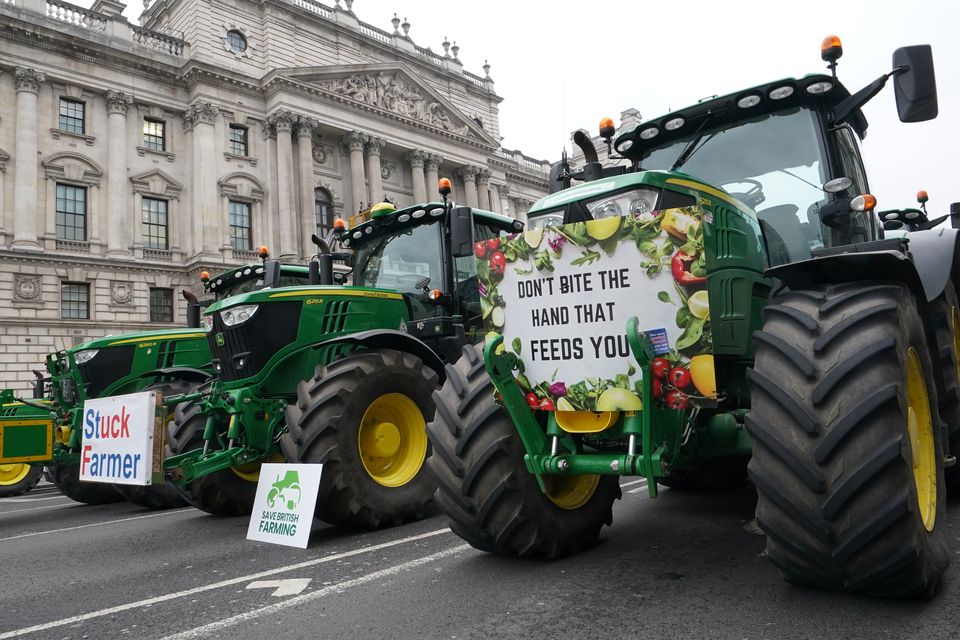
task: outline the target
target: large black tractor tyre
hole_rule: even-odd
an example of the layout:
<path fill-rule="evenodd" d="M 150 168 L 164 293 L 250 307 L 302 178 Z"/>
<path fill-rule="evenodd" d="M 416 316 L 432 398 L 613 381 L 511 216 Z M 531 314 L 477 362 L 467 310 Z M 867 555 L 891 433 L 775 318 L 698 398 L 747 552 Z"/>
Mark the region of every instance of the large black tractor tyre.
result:
<path fill-rule="evenodd" d="M 457 363 L 446 367 L 447 378 L 442 388 L 433 395 L 438 409 L 427 431 L 434 451 L 427 464 L 439 483 L 434 500 L 448 517 L 452 531 L 479 550 L 511 556 L 556 558 L 580 552 L 596 544 L 602 527 L 612 523 L 612 505 L 621 495 L 618 476 L 545 477 L 550 495 L 544 494 L 523 463 L 524 450 L 518 434 L 507 412 L 495 402 L 493 384 L 485 369 L 481 351 L 477 346 L 467 345 Z"/>
<path fill-rule="evenodd" d="M 80 464 L 74 464 L 67 465 L 61 464 L 52 464 L 48 466 L 52 473 L 53 482 L 64 495 L 77 502 L 94 505 L 114 503 L 123 501 L 124 497 L 118 492 L 114 484 L 87 482 L 81 482 L 79 478 L 80 474 Z"/>
<path fill-rule="evenodd" d="M 259 464 L 253 464 L 248 467 L 226 469 L 202 476 L 185 485 L 174 485 L 188 503 L 195 507 L 213 515 L 229 517 L 246 515 L 250 513 L 255 499 L 259 470 Z M 168 455 L 176 455 L 197 449 L 202 449 L 204 445 L 203 437 L 207 416 L 201 413 L 199 405 L 195 402 L 178 403 L 173 419 L 168 425 Z"/>
<path fill-rule="evenodd" d="M 905 286 L 874 282 L 829 286 L 779 295 L 765 310 L 763 329 L 754 334 L 756 354 L 754 369 L 748 372 L 752 409 L 745 422 L 754 446 L 748 474 L 758 490 L 757 522 L 767 536 L 766 552 L 788 581 L 819 588 L 891 597 L 932 596 L 948 563 L 942 447 L 931 353 L 914 297 Z"/>
<path fill-rule="evenodd" d="M 146 486 L 116 484 L 117 491 L 127 500 L 139 506 L 155 510 L 159 510 L 187 506 L 188 502 L 172 482 L 168 481 L 159 484 Z M 156 383 L 147 387 L 144 391 L 156 390 L 164 396 L 178 395 L 191 392 L 196 386 L 185 380 L 172 380 L 166 382 Z M 172 420 L 172 415 L 168 417 L 167 424 Z"/>
<path fill-rule="evenodd" d="M 936 334 L 939 366 L 943 381 L 944 395 L 941 399 L 940 416 L 947 426 L 950 456 L 960 456 L 960 305 L 952 280 L 947 283 L 944 293 L 930 304 L 931 314 Z M 950 491 L 960 491 L 960 465 L 956 464 L 945 470 L 947 486 Z"/>
<path fill-rule="evenodd" d="M 28 492 L 38 484 L 43 475 L 43 466 L 33 466 L 23 463 L 13 463 L 11 464 L 0 464 L 0 498 L 21 495 Z"/>
<path fill-rule="evenodd" d="M 734 455 L 708 459 L 684 470 L 674 470 L 669 474 L 657 480 L 658 483 L 671 489 L 699 493 L 723 493 L 735 491 L 748 484 L 747 468 L 750 456 Z"/>
<path fill-rule="evenodd" d="M 375 529 L 420 519 L 427 514 L 435 484 L 424 463 L 429 452 L 425 429 L 435 410 L 431 395 L 440 382 L 437 374 L 413 354 L 387 349 L 361 352 L 316 369 L 314 377 L 298 384 L 297 402 L 286 408 L 287 433 L 279 441 L 286 459 L 291 462 L 324 464 L 315 515 L 325 522 L 352 529 Z"/>

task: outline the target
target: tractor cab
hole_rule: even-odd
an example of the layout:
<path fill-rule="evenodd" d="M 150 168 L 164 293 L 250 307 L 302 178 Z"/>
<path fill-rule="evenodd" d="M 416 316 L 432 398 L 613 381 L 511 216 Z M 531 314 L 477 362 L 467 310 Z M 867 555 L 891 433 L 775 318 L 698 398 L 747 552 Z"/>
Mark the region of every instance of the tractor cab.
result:
<path fill-rule="evenodd" d="M 857 144 L 868 128 L 861 107 L 881 89 L 889 77 L 894 76 L 900 119 L 906 122 L 926 120 L 936 116 L 936 92 L 929 46 L 905 47 L 894 53 L 894 69 L 852 96 L 836 77 L 836 61 L 842 52 L 838 38 L 825 39 L 821 52 L 832 73 L 780 80 L 705 101 L 640 124 L 613 140 L 612 123 L 602 135 L 621 160 L 629 160 L 629 166 L 600 167 L 590 138 L 581 133 L 573 139 L 583 150 L 588 164 L 576 173 L 563 166 L 557 168 L 553 188 L 567 188 L 572 180 L 601 181 L 621 174 L 655 170 L 684 174 L 722 190 L 757 214 L 771 266 L 809 259 L 819 249 L 868 242 L 883 237 Z M 531 211 L 531 225 L 556 224 L 624 214 L 628 211 L 602 205 L 591 208 L 590 203 L 572 202 L 562 209 Z M 648 206 L 648 194 L 625 202 L 627 207 Z M 661 210 L 676 204 L 662 202 L 663 193 L 653 207 Z"/>
<path fill-rule="evenodd" d="M 399 210 L 379 205 L 371 209 L 372 214 L 344 232 L 341 243 L 355 251 L 353 281 L 357 287 L 389 289 L 401 293 L 408 306 L 410 319 L 405 330 L 428 343 L 457 333 L 456 325 L 462 325 L 466 335 L 458 339 L 457 351 L 467 341 L 476 341 L 484 313 L 478 292 L 477 257 L 487 257 L 487 265 L 495 263 L 500 236 L 522 230 L 523 223 L 496 213 L 463 207 L 447 208 L 442 202 L 432 202 Z M 456 219 L 464 219 L 457 231 Z"/>

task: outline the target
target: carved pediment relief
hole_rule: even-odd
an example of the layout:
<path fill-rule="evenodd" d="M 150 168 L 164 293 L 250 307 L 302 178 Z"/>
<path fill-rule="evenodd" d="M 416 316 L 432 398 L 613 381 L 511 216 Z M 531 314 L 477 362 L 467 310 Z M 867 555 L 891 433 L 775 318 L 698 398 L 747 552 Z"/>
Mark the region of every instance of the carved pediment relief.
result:
<path fill-rule="evenodd" d="M 461 136 L 489 144 L 496 144 L 486 133 L 442 96 L 413 76 L 404 65 L 387 64 L 383 65 L 348 65 L 335 68 L 284 70 L 278 71 L 278 75 L 308 84 L 352 102 L 377 109 Z"/>
<path fill-rule="evenodd" d="M 421 88 L 408 82 L 398 73 L 385 73 L 381 71 L 375 74 L 356 73 L 340 79 L 325 80 L 317 83 L 321 88 L 347 97 L 359 102 L 376 107 L 461 135 L 471 137 L 472 133 L 468 125 L 455 122 L 450 111 L 444 107 L 429 94 L 425 95 Z"/>
<path fill-rule="evenodd" d="M 163 197 L 178 198 L 183 188 L 183 185 L 164 172 L 158 169 L 155 169 L 130 177 L 134 192 L 145 194 L 158 195 Z"/>

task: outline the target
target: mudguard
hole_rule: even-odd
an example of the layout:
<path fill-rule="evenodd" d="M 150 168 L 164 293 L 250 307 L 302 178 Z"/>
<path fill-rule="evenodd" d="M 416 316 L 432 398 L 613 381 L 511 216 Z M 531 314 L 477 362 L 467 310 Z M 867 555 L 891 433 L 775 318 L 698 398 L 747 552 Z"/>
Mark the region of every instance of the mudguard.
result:
<path fill-rule="evenodd" d="M 885 280 L 899 282 L 909 287 L 916 301 L 927 336 L 935 336 L 929 302 L 941 294 L 949 278 L 953 263 L 955 238 L 930 237 L 914 245 L 914 232 L 908 236 L 910 249 L 909 253 L 894 249 L 868 250 L 872 246 L 889 247 L 896 241 L 888 240 L 835 249 L 834 253 L 772 268 L 765 271 L 765 276 L 777 279 L 791 289 L 803 289 L 822 284 L 834 284 L 870 280 Z M 923 262 L 926 275 L 925 281 L 914 259 L 918 253 L 925 253 Z M 939 398 L 944 398 L 944 380 L 938 374 L 935 378 Z M 929 342 L 931 360 L 936 363 L 939 357 L 935 342 Z M 930 232 L 917 232 L 926 234 L 942 231 L 938 229 Z M 937 265 L 936 258 L 937 254 L 941 262 Z M 917 244 L 922 247 L 917 251 Z"/>
<path fill-rule="evenodd" d="M 177 377 L 181 379 L 189 381 L 203 382 L 213 377 L 210 372 L 191 367 L 169 367 L 149 371 L 142 374 L 137 378 L 169 376 Z"/>
<path fill-rule="evenodd" d="M 408 352 L 420 358 L 422 362 L 438 374 L 440 385 L 444 383 L 446 375 L 443 362 L 430 347 L 417 338 L 407 333 L 396 330 L 382 329 L 375 329 L 337 337 L 312 345 L 311 348 L 318 348 L 339 343 L 346 343 L 371 349 L 386 348 Z"/>
<path fill-rule="evenodd" d="M 939 296 L 944 290 L 951 275 L 959 273 L 960 259 L 958 243 L 960 236 L 957 229 L 945 227 L 928 230 L 910 232 L 906 237 L 909 241 L 908 247 L 924 290 L 928 302 Z M 954 277 L 954 285 L 960 281 L 960 277 Z"/>

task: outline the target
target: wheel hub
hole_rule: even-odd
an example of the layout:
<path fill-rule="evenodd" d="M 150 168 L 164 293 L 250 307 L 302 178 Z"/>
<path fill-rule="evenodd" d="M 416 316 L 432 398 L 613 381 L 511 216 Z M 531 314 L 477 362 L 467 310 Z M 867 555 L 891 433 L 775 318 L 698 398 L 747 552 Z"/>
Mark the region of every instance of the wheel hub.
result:
<path fill-rule="evenodd" d="M 30 465 L 21 463 L 15 463 L 13 464 L 0 464 L 0 486 L 5 485 L 14 485 L 26 478 L 30 471 Z"/>
<path fill-rule="evenodd" d="M 362 418 L 358 434 L 358 449 L 364 469 L 375 482 L 388 487 L 400 487 L 412 481 L 423 465 L 427 450 L 426 424 L 420 409 L 412 399 L 402 393 L 390 393 L 378 397 L 367 408 Z"/>

